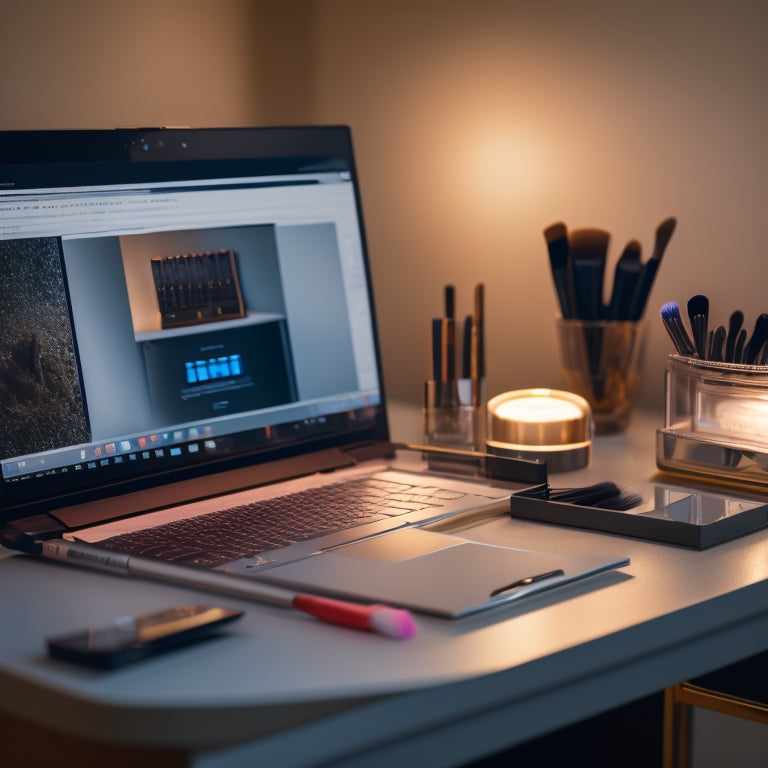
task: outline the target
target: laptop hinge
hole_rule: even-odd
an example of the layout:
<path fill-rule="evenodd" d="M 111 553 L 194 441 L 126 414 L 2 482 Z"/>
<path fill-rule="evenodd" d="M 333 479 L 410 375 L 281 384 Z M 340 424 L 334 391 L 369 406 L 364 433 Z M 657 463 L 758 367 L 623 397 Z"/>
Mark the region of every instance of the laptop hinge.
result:
<path fill-rule="evenodd" d="M 372 442 L 361 443 L 345 448 L 344 453 L 348 456 L 356 463 L 380 459 L 394 459 L 396 447 L 393 443 L 386 441 L 370 441 Z"/>

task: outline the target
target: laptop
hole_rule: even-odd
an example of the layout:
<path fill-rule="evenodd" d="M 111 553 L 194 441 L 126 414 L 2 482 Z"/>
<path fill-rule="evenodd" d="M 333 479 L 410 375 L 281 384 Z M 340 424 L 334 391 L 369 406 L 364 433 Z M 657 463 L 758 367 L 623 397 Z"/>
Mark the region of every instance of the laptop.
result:
<path fill-rule="evenodd" d="M 192 129 L 0 132 L 0 524 L 38 540 L 64 539 L 178 564 L 250 575 L 348 543 L 474 509 L 502 509 L 510 492 L 507 487 L 393 467 L 370 275 L 351 137 L 347 127 Z"/>

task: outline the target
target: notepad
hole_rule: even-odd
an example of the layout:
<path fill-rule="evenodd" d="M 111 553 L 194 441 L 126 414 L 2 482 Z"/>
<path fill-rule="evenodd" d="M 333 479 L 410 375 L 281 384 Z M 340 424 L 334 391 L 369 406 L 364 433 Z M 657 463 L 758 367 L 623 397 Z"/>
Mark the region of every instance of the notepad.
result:
<path fill-rule="evenodd" d="M 556 553 L 507 547 L 471 541 L 457 536 L 411 528 L 407 528 L 324 552 L 304 560 L 277 567 L 261 574 L 262 579 L 284 586 L 336 595 L 344 598 L 380 602 L 446 618 L 456 618 L 505 604 L 609 570 L 629 565 L 629 558 L 609 558 L 577 553 Z"/>

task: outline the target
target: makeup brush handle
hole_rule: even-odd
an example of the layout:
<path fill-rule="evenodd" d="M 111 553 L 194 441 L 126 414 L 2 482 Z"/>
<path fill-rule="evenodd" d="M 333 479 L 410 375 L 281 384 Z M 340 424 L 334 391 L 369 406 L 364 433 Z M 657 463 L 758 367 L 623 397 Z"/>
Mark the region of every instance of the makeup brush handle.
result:
<path fill-rule="evenodd" d="M 733 362 L 738 363 L 743 363 L 744 351 L 744 347 L 746 342 L 747 332 L 745 329 L 741 329 L 738 335 L 734 349 Z"/>
<path fill-rule="evenodd" d="M 607 319 L 620 320 L 624 320 L 629 319 L 632 299 L 638 282 L 639 274 L 637 271 L 629 271 L 623 268 L 619 264 L 616 269 L 613 288 L 607 314 Z"/>
<path fill-rule="evenodd" d="M 602 304 L 602 296 L 604 269 L 604 264 L 597 262 L 580 262 L 573 265 L 577 310 L 577 316 L 583 320 L 595 320 L 600 319 Z"/>
<path fill-rule="evenodd" d="M 632 299 L 628 311 L 628 319 L 633 320 L 639 320 L 643 315 L 652 286 L 654 281 L 658 266 L 658 260 L 650 259 L 642 267 Z"/>
<path fill-rule="evenodd" d="M 707 358 L 707 319 L 705 315 L 695 315 L 691 318 L 691 322 L 693 341 L 699 358 L 703 360 Z"/>

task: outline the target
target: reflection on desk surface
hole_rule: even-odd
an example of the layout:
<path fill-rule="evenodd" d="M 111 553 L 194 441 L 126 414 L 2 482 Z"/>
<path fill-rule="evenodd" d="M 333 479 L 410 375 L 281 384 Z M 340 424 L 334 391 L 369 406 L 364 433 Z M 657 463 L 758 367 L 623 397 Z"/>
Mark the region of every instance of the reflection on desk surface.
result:
<path fill-rule="evenodd" d="M 652 505 L 647 510 L 642 507 L 633 510 L 650 516 L 666 518 L 695 525 L 705 525 L 755 509 L 766 505 L 761 502 L 723 495 L 698 492 L 689 492 L 657 484 L 654 489 Z"/>

